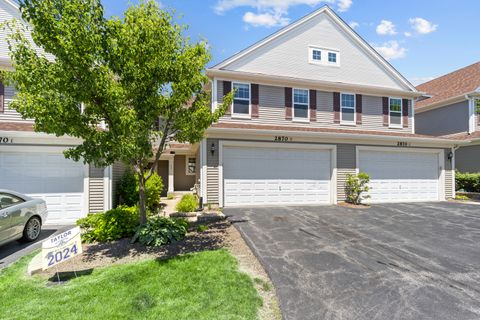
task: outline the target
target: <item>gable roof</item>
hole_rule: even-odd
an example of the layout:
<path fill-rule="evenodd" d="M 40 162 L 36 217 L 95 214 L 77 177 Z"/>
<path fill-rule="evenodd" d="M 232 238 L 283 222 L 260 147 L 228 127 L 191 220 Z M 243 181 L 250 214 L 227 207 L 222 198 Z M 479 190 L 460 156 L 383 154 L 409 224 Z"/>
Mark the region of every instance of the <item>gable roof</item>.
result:
<path fill-rule="evenodd" d="M 322 14 L 326 14 L 343 30 L 362 48 L 389 74 L 410 91 L 417 92 L 416 88 L 403 76 L 370 45 L 357 33 L 342 19 L 327 5 L 326 5 L 283 28 L 261 40 L 212 67 L 210 70 L 221 70 L 236 61 L 254 52 L 258 49 L 270 43 L 281 36 L 302 25 L 314 18 Z"/>
<path fill-rule="evenodd" d="M 417 86 L 417 90 L 425 92 L 431 97 L 421 101 L 416 102 L 416 109 L 423 109 L 437 105 L 442 105 L 442 102 L 447 102 L 453 99 L 458 98 L 462 100 L 466 100 L 465 95 L 473 93 L 477 91 L 480 93 L 480 61 L 471 65 L 452 72 Z"/>

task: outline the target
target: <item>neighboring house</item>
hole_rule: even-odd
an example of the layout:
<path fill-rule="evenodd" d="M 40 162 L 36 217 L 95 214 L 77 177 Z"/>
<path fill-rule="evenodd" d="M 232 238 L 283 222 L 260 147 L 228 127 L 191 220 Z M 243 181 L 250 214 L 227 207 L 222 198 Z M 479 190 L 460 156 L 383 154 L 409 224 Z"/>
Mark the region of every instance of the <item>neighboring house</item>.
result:
<path fill-rule="evenodd" d="M 417 86 L 417 90 L 427 93 L 426 97 L 417 102 L 415 110 L 416 129 L 417 133 L 440 136 L 446 136 L 454 139 L 472 141 L 469 145 L 462 147 L 456 151 L 455 166 L 460 172 L 480 172 L 480 62 L 471 65 Z"/>
<path fill-rule="evenodd" d="M 200 167 L 201 193 L 204 203 L 217 204 L 222 207 L 236 206 L 333 204 L 345 199 L 345 181 L 348 174 L 364 171 L 371 176 L 370 202 L 430 201 L 445 200 L 454 196 L 453 147 L 464 142 L 415 134 L 413 104 L 422 94 L 326 5 L 206 71 L 212 82 L 213 110 L 222 100 L 223 96 L 235 88 L 235 100 L 225 116 L 208 130 L 200 146 Z"/>
<path fill-rule="evenodd" d="M 9 107 L 9 103 L 15 96 L 14 88 L 0 84 L 0 188 L 12 190 L 45 199 L 49 210 L 48 224 L 70 224 L 90 212 L 98 212 L 110 209 L 115 206 L 116 185 L 127 167 L 120 162 L 107 168 L 96 168 L 95 166 L 73 161 L 65 158 L 62 152 L 67 148 L 79 144 L 80 140 L 70 137 L 58 137 L 33 131 L 33 119 L 22 119 L 21 115 Z M 163 178 L 165 189 L 164 193 L 178 191 L 190 191 L 197 182 L 199 177 L 197 159 L 198 145 L 171 144 L 162 156 L 158 166 L 158 173 Z M 0 22 L 21 18 L 17 4 L 9 0 L 0 0 Z M 5 32 L 0 32 L 0 65 L 4 68 L 12 68 Z"/>
<path fill-rule="evenodd" d="M 120 163 L 107 168 L 99 168 L 70 160 L 65 158 L 62 152 L 67 148 L 79 144 L 80 140 L 68 136 L 61 137 L 33 132 L 33 121 L 29 119 L 23 119 L 15 110 L 11 109 L 9 105 L 15 94 L 14 88 L 0 84 L 0 188 L 13 190 L 46 200 L 49 213 L 47 224 L 71 224 L 88 213 L 109 210 L 114 204 L 115 184 L 124 172 L 124 166 Z M 8 21 L 14 18 L 21 19 L 17 3 L 7 0 L 0 0 L 0 22 Z M 0 37 L 0 64 L 5 68 L 11 68 L 11 63 L 5 33 L 1 32 Z"/>

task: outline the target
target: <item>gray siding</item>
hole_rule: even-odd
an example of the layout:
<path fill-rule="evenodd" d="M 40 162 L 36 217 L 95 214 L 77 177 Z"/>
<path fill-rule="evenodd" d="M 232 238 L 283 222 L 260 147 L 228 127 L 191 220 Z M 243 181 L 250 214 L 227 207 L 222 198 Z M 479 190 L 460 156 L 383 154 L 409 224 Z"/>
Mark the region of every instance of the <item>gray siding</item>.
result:
<path fill-rule="evenodd" d="M 15 95 L 15 89 L 11 86 L 6 86 L 5 89 L 5 99 L 4 112 L 0 114 L 0 122 L 4 121 L 7 122 L 20 122 L 33 123 L 33 120 L 27 120 L 23 119 L 21 115 L 15 110 L 12 108 L 10 108 L 10 104 L 12 101 Z"/>
<path fill-rule="evenodd" d="M 104 211 L 104 168 L 98 168 L 90 164 L 89 169 L 89 212 L 100 212 Z"/>
<path fill-rule="evenodd" d="M 383 114 L 382 97 L 363 95 L 362 98 L 362 125 L 348 126 L 334 123 L 333 100 L 333 92 L 317 91 L 317 119 L 308 123 L 300 123 L 285 119 L 285 98 L 284 87 L 263 85 L 259 85 L 259 117 L 250 119 L 236 119 L 229 116 L 222 117 L 219 122 L 228 123 L 243 123 L 267 125 L 322 128 L 340 129 L 363 130 L 411 133 L 412 118 L 411 103 L 409 109 L 408 128 L 389 128 L 383 125 Z M 218 80 L 217 91 L 217 98 L 220 103 L 223 101 L 223 82 Z"/>
<path fill-rule="evenodd" d="M 436 135 L 445 135 L 463 132 L 468 132 L 469 128 L 469 112 L 468 101 L 466 100 L 461 102 L 436 109 L 416 114 L 415 117 L 415 129 L 417 134 Z"/>
<path fill-rule="evenodd" d="M 456 151 L 456 156 L 455 161 L 456 169 L 461 172 L 469 172 L 473 173 L 476 172 L 480 172 L 480 145 L 476 145 L 474 146 L 470 146 L 462 147 Z"/>
<path fill-rule="evenodd" d="M 116 161 L 112 166 L 112 208 L 115 208 L 118 204 L 118 199 L 117 194 L 118 184 L 127 169 L 127 167 L 123 162 L 119 161 Z"/>

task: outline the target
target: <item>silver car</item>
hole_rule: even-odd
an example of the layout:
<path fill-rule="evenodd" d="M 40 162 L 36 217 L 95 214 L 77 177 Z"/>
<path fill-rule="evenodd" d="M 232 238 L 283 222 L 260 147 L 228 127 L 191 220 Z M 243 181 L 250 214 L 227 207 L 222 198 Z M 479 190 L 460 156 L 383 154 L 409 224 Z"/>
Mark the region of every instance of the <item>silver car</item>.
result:
<path fill-rule="evenodd" d="M 36 240 L 40 235 L 42 223 L 46 222 L 47 214 L 47 209 L 45 201 L 40 199 L 34 199 L 25 195 L 12 191 L 0 189 L 0 245 L 15 240 L 21 239 L 28 242 Z"/>

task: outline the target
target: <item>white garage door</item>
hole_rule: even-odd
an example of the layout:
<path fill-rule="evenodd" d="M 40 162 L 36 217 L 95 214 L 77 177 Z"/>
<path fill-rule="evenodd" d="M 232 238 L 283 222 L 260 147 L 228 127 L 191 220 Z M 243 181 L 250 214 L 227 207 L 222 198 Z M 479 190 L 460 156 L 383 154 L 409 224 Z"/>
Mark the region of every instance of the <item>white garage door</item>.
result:
<path fill-rule="evenodd" d="M 440 186 L 439 177 L 439 158 L 438 153 L 410 152 L 398 152 L 363 150 L 359 150 L 359 170 L 370 175 L 371 181 L 369 185 L 371 189 L 369 193 L 372 198 L 367 201 L 374 202 L 431 201 L 439 200 L 439 190 Z"/>
<path fill-rule="evenodd" d="M 74 223 L 79 218 L 83 216 L 84 198 L 84 166 L 82 162 L 78 163 L 71 160 L 67 160 L 62 153 L 30 152 L 0 152 L 0 189 L 8 189 L 23 193 L 35 198 L 40 198 L 46 201 L 49 214 L 47 224 L 67 224 Z"/>
<path fill-rule="evenodd" d="M 284 148 L 261 148 L 223 147 L 224 206 L 261 205 L 291 205 L 314 204 L 331 204 L 331 150 L 323 150 L 292 149 Z"/>

